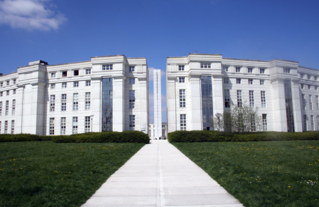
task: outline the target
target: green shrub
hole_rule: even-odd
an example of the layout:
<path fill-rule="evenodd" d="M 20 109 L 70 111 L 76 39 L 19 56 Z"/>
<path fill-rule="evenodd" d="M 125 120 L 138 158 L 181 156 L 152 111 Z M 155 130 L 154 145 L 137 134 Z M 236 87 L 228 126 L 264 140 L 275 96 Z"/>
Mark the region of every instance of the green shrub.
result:
<path fill-rule="evenodd" d="M 319 132 L 315 131 L 307 132 L 260 132 L 234 133 L 214 131 L 176 131 L 168 134 L 168 141 L 172 143 L 173 142 L 236 142 L 259 141 L 281 141 L 302 140 L 319 140 Z"/>
<path fill-rule="evenodd" d="M 124 143 L 128 142 L 133 143 L 149 143 L 149 139 L 148 135 L 142 132 L 138 131 L 126 131 L 122 132 L 105 132 L 99 133 L 93 132 L 81 134 L 76 134 L 69 136 L 57 136 L 53 137 L 52 141 L 58 143 L 105 143 L 109 142 L 118 143 Z"/>
<path fill-rule="evenodd" d="M 0 134 L 0 142 L 13 142 L 30 141 L 48 141 L 52 139 L 52 137 L 48 136 L 40 136 L 32 134 Z"/>

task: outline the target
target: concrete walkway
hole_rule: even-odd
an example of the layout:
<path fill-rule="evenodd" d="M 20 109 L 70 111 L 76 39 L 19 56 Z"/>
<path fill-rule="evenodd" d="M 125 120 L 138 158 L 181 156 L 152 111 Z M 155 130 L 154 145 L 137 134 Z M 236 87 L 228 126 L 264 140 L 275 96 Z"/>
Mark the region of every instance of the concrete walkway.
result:
<path fill-rule="evenodd" d="M 147 144 L 140 150 L 106 181 L 82 207 L 136 206 L 147 206 L 151 207 L 158 206 L 181 206 L 185 207 L 189 206 L 222 207 L 242 207 L 239 201 L 229 194 L 215 181 L 205 172 L 172 145 L 166 141 L 153 141 L 152 144 Z"/>

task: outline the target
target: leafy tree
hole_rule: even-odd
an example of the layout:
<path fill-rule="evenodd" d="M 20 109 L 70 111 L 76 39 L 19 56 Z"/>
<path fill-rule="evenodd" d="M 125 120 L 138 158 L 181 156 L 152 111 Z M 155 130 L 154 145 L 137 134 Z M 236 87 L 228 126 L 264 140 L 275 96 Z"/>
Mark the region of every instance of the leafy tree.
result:
<path fill-rule="evenodd" d="M 254 108 L 244 104 L 241 105 L 243 106 L 232 105 L 231 108 L 230 112 L 225 112 L 222 114 L 219 113 L 215 114 L 215 116 L 212 121 L 214 125 L 214 129 L 219 131 L 238 132 L 250 132 L 257 131 L 261 130 L 261 118 L 258 114 L 258 108 Z"/>

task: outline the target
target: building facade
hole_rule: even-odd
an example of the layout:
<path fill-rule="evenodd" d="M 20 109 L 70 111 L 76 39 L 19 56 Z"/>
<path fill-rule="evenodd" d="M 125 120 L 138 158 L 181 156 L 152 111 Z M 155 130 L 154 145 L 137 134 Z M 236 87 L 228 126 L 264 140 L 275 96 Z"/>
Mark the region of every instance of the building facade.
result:
<path fill-rule="evenodd" d="M 168 133 L 168 124 L 164 122 L 161 125 L 161 135 L 157 137 L 155 135 L 155 125 L 151 123 L 150 125 L 149 123 L 149 129 L 148 133 L 150 134 L 148 134 L 150 138 L 154 140 L 158 140 L 160 136 L 162 138 L 167 138 L 168 136 L 167 137 Z"/>
<path fill-rule="evenodd" d="M 128 58 L 123 55 L 110 56 L 92 57 L 90 61 L 79 62 L 55 65 L 48 65 L 48 63 L 43 61 L 38 61 L 30 62 L 28 66 L 19 67 L 17 72 L 0 76 L 0 133 L 26 133 L 42 135 L 64 135 L 89 132 L 138 130 L 148 134 L 148 121 L 149 117 L 148 104 L 148 68 L 146 58 Z"/>
<path fill-rule="evenodd" d="M 270 61 L 265 61 L 223 58 L 223 55 L 207 54 L 189 54 L 188 56 L 182 57 L 167 57 L 167 82 L 168 132 L 172 132 L 178 130 L 211 130 L 213 127 L 211 121 L 215 114 L 229 111 L 232 104 L 239 106 L 245 104 L 254 107 L 258 107 L 258 111 L 261 118 L 262 126 L 262 130 L 267 131 L 297 132 L 319 130 L 319 70 L 299 66 L 298 62 L 277 59 Z"/>

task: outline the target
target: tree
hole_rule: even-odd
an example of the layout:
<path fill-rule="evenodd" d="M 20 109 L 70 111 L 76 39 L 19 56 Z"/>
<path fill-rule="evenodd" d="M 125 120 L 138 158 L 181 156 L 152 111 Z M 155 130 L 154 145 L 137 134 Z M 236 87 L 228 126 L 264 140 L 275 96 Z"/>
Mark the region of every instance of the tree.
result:
<path fill-rule="evenodd" d="M 261 118 L 258 114 L 258 108 L 254 108 L 244 104 L 241 105 L 243 106 L 232 105 L 231 108 L 230 112 L 224 112 L 223 114 L 217 113 L 214 118 L 213 122 L 214 124 L 215 130 L 222 131 L 222 130 L 230 132 L 250 132 L 257 131 L 261 130 Z"/>
<path fill-rule="evenodd" d="M 219 131 L 223 131 L 224 129 L 224 119 L 222 114 L 218 113 L 216 113 L 214 118 L 213 119 L 213 125 L 215 130 Z"/>

